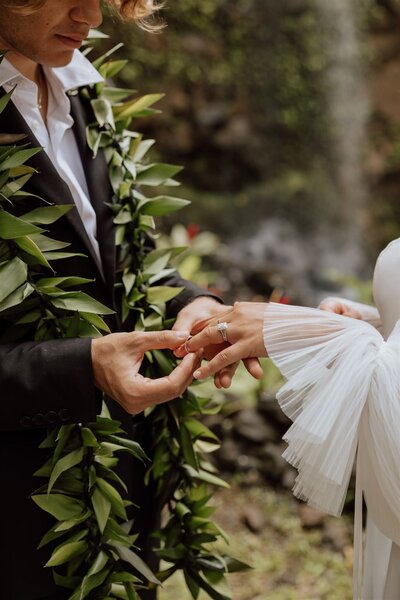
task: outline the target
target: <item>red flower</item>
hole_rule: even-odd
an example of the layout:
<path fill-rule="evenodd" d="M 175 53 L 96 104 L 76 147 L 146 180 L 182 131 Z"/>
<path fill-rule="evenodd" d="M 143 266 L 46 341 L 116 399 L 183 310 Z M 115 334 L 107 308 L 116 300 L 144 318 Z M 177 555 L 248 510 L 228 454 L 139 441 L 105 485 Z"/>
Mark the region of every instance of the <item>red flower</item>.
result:
<path fill-rule="evenodd" d="M 187 226 L 187 233 L 190 240 L 194 239 L 199 233 L 200 231 L 200 226 L 196 223 L 192 223 Z"/>

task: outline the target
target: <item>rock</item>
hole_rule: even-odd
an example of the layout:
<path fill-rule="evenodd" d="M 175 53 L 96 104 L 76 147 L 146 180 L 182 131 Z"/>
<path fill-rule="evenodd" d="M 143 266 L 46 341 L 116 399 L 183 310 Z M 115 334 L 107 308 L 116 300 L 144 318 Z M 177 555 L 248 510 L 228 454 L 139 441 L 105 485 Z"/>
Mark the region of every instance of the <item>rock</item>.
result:
<path fill-rule="evenodd" d="M 261 464 L 259 460 L 254 456 L 250 456 L 246 454 L 240 454 L 238 458 L 237 464 L 237 468 L 245 471 L 254 470 L 260 471 L 261 467 Z"/>
<path fill-rule="evenodd" d="M 216 457 L 221 467 L 230 470 L 236 470 L 238 467 L 238 462 L 240 454 L 240 450 L 238 448 L 236 443 L 230 438 L 225 438 L 222 442 L 221 446 L 216 455 Z"/>
<path fill-rule="evenodd" d="M 325 524 L 324 529 L 323 542 L 328 544 L 333 547 L 337 551 L 344 552 L 345 547 L 349 545 L 349 532 L 344 523 L 343 523 L 339 519 L 335 520 L 331 520 Z"/>
<path fill-rule="evenodd" d="M 282 486 L 287 489 L 292 490 L 294 486 L 297 475 L 297 471 L 289 466 L 288 466 L 282 475 L 281 482 Z"/>
<path fill-rule="evenodd" d="M 261 393 L 258 402 L 258 411 L 270 422 L 277 423 L 278 429 L 280 435 L 290 427 L 291 423 L 290 419 L 283 413 L 276 399 L 275 394 L 267 391 Z"/>
<path fill-rule="evenodd" d="M 241 411 L 235 416 L 234 425 L 234 431 L 241 437 L 256 444 L 260 444 L 266 441 L 275 440 L 277 439 L 277 434 L 273 427 L 266 423 L 258 412 L 254 409 L 246 409 Z"/>
<path fill-rule="evenodd" d="M 311 528 L 315 528 L 322 527 L 326 518 L 326 514 L 319 511 L 307 505 L 307 504 L 302 503 L 298 505 L 298 512 L 301 522 L 302 526 L 307 529 Z"/>
<path fill-rule="evenodd" d="M 266 519 L 261 509 L 256 505 L 247 505 L 243 510 L 243 521 L 246 525 L 252 532 L 257 533 L 263 530 L 266 524 Z"/>
<path fill-rule="evenodd" d="M 266 443 L 257 454 L 261 463 L 261 471 L 267 480 L 271 480 L 275 482 L 279 482 L 287 468 L 287 463 L 281 456 L 283 449 L 281 445 L 278 446 L 272 443 Z"/>

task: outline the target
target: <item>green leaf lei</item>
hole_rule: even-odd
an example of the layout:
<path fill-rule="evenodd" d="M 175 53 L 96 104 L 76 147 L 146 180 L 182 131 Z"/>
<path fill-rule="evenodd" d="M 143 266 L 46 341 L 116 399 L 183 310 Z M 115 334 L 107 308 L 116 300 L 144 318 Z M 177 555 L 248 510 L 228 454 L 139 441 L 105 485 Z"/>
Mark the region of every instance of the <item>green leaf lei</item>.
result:
<path fill-rule="evenodd" d="M 31 496 L 37 505 L 55 518 L 55 524 L 41 541 L 41 547 L 52 542 L 54 548 L 45 567 L 52 567 L 56 584 L 71 590 L 70 600 L 123 598 L 135 600 L 143 587 L 156 586 L 178 570 L 182 570 L 190 593 L 195 600 L 202 588 L 214 600 L 229 600 L 231 596 L 225 578 L 226 573 L 244 569 L 245 565 L 212 549 L 209 545 L 224 535 L 210 519 L 211 514 L 209 485 L 226 487 L 206 458 L 206 452 L 216 448 L 218 441 L 197 417 L 215 409 L 207 398 L 199 397 L 190 389 L 182 397 L 147 411 L 153 438 L 153 450 L 147 476 L 155 485 L 158 507 L 167 511 L 166 523 L 157 534 L 160 541 L 159 555 L 168 565 L 155 576 L 140 557 L 126 512 L 129 502 L 123 499 L 119 490 L 127 490 L 114 469 L 120 452 L 127 452 L 140 461 L 148 460 L 140 446 L 125 436 L 118 423 L 110 418 L 105 404 L 95 423 L 71 424 L 50 430 L 40 447 L 49 451 L 48 461 L 34 474 L 48 481 Z M 155 249 L 149 252 L 147 239 L 156 238 L 154 218 L 182 208 L 188 202 L 170 195 L 148 196 L 143 191 L 153 187 L 178 185 L 173 178 L 180 170 L 178 166 L 147 162 L 146 155 L 153 143 L 128 128 L 133 120 L 154 113 L 153 105 L 162 96 L 152 95 L 130 99 L 131 91 L 111 87 L 104 82 L 123 68 L 127 61 L 109 60 L 109 53 L 94 61 L 105 81 L 79 90 L 91 103 L 95 121 L 87 128 L 87 142 L 95 155 L 100 148 L 105 152 L 113 194 L 109 206 L 115 216 L 118 282 L 123 320 L 134 317 L 136 330 L 162 330 L 172 325 L 165 318 L 165 304 L 181 290 L 162 285 L 162 278 L 171 273 L 169 262 L 182 248 Z M 17 341 L 29 335 L 36 341 L 73 337 L 98 337 L 109 331 L 102 317 L 112 311 L 78 289 L 89 281 L 79 277 L 55 278 L 51 262 L 72 256 L 65 250 L 66 244 L 45 236 L 47 226 L 64 216 L 70 206 L 43 206 L 19 217 L 9 214 L 7 208 L 30 194 L 22 189 L 31 176 L 39 176 L 25 163 L 39 150 L 16 144 L 22 136 L 0 135 L 0 317 L 10 325 L 0 341 Z M 147 354 L 145 372 L 152 378 L 171 372 L 177 362 L 169 352 L 154 351 Z M 12 92 L 0 98 L 0 112 L 5 109 Z"/>

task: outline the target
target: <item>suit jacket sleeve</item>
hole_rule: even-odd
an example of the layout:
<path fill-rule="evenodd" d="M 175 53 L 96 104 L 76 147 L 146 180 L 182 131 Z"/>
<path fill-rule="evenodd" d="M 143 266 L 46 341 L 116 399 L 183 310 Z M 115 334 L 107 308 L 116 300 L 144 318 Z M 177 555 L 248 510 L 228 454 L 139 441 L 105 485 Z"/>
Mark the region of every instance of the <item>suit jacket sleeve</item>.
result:
<path fill-rule="evenodd" d="M 183 287 L 184 289 L 174 298 L 167 304 L 167 317 L 176 317 L 180 310 L 195 299 L 202 296 L 213 298 L 220 303 L 222 303 L 222 301 L 219 297 L 189 281 L 182 278 L 177 271 L 161 281 L 162 285 L 177 287 Z"/>
<path fill-rule="evenodd" d="M 99 393 L 94 386 L 91 357 L 91 339 L 67 339 L 39 342 L 25 342 L 17 344 L 0 344 L 0 430 L 20 430 L 43 427 L 57 426 L 73 422 L 91 421 L 95 419 L 99 406 Z"/>

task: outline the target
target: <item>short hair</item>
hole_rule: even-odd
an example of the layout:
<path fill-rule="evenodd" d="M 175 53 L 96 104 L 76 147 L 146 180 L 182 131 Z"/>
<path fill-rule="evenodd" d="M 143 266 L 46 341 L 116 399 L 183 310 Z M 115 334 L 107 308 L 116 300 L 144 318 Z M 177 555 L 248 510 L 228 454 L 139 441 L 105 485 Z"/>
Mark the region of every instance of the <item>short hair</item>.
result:
<path fill-rule="evenodd" d="M 106 2 L 113 10 L 119 14 L 124 21 L 135 21 L 143 28 L 149 30 L 158 30 L 163 24 L 149 22 L 148 18 L 159 10 L 162 5 L 155 0 L 106 0 Z M 46 0 L 5 0 L 4 5 L 26 15 L 31 14 L 42 7 Z"/>

